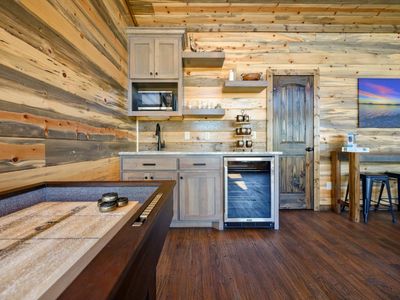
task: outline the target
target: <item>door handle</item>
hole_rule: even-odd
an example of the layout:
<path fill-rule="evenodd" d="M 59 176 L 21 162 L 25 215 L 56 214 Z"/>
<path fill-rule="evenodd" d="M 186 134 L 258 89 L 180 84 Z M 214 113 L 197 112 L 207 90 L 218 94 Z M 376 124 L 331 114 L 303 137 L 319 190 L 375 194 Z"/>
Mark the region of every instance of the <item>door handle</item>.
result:
<path fill-rule="evenodd" d="M 305 151 L 310 152 L 314 151 L 314 148 L 312 147 L 307 147 L 305 150 Z"/>

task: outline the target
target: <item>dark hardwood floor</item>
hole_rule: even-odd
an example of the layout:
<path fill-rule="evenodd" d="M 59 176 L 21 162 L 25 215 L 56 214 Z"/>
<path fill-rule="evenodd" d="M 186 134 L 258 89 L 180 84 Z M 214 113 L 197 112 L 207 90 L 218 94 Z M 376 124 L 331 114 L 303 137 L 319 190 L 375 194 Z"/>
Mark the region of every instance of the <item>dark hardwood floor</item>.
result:
<path fill-rule="evenodd" d="M 371 213 L 368 225 L 349 222 L 345 215 L 340 216 L 330 212 L 294 211 L 281 211 L 281 227 L 279 231 L 256 229 L 218 231 L 210 229 L 170 229 L 157 267 L 157 299 L 387 299 L 400 299 L 400 224 L 392 224 L 390 216 L 387 212 Z"/>

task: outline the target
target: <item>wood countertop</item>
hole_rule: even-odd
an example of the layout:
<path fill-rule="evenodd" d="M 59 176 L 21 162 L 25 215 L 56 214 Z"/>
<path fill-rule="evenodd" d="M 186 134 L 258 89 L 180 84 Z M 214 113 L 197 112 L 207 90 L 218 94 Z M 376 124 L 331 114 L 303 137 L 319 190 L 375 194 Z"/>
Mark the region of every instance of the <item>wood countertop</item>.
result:
<path fill-rule="evenodd" d="M 100 213 L 96 202 L 83 202 L 43 202 L 0 218 L 0 299 L 19 299 L 56 298 L 89 263 L 135 213 L 141 205 L 135 201 L 130 201 L 128 205 L 107 213 Z"/>

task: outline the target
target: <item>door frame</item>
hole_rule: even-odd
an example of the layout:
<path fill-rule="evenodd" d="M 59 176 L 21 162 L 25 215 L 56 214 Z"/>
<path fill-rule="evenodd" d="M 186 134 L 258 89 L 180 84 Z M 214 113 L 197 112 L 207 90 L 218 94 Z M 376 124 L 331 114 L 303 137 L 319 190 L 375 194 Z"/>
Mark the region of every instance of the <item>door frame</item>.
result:
<path fill-rule="evenodd" d="M 320 95 L 319 93 L 320 89 L 319 85 L 320 81 L 320 75 L 318 67 L 317 69 L 268 69 L 266 72 L 266 78 L 269 83 L 267 89 L 267 151 L 273 151 L 273 131 L 274 133 L 273 123 L 273 75 L 297 75 L 314 76 L 314 88 L 313 113 L 314 117 L 313 122 L 313 140 L 314 144 L 313 167 L 313 195 L 312 204 L 315 212 L 320 210 Z"/>

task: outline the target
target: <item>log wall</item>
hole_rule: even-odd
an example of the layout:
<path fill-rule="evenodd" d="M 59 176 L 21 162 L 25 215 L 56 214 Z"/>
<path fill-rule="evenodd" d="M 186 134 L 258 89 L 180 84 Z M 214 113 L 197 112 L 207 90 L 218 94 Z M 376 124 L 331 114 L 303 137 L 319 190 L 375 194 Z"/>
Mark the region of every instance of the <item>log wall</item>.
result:
<path fill-rule="evenodd" d="M 400 133 L 398 129 L 358 129 L 357 77 L 400 77 L 400 35 L 396 33 L 276 33 L 263 32 L 213 33 L 208 32 L 200 33 L 192 33 L 200 47 L 208 50 L 218 47 L 223 47 L 226 54 L 225 62 L 222 68 L 198 69 L 184 69 L 184 84 L 185 104 L 195 105 L 202 100 L 220 103 L 226 110 L 226 115 L 222 118 L 212 119 L 196 118 L 186 118 L 182 121 L 160 121 L 168 150 L 212 150 L 216 148 L 232 150 L 234 139 L 233 130 L 235 116 L 243 109 L 250 115 L 254 129 L 256 129 L 255 150 L 266 150 L 267 132 L 267 90 L 256 94 L 222 93 L 223 80 L 227 78 L 230 69 L 236 69 L 238 74 L 245 72 L 274 72 L 282 74 L 286 70 L 308 71 L 315 70 L 319 73 L 320 119 L 320 153 L 321 157 L 320 182 L 321 205 L 330 205 L 330 189 L 327 185 L 330 181 L 330 151 L 339 147 L 345 139 L 345 134 L 350 131 L 358 133 L 358 144 L 368 147 L 373 151 L 399 151 Z M 142 150 L 150 148 L 154 149 L 154 140 L 153 136 L 156 122 L 140 121 L 140 146 Z M 362 170 L 382 170 L 399 168 L 399 165 L 363 165 Z M 191 141 L 184 141 L 184 131 L 191 131 Z M 210 132 L 210 140 L 205 140 L 205 131 Z M 346 169 L 343 165 L 344 176 Z"/>
<path fill-rule="evenodd" d="M 119 179 L 117 158 L 109 159 L 117 156 L 118 151 L 135 149 L 135 138 L 134 122 L 126 116 L 127 72 L 127 42 L 124 29 L 132 24 L 126 2 L 122 0 L 111 1 L 101 0 L 80 1 L 47 0 L 40 1 L 30 0 L 12 1 L 0 1 L 0 179 L 0 190 L 44 180 L 88 180 Z"/>

